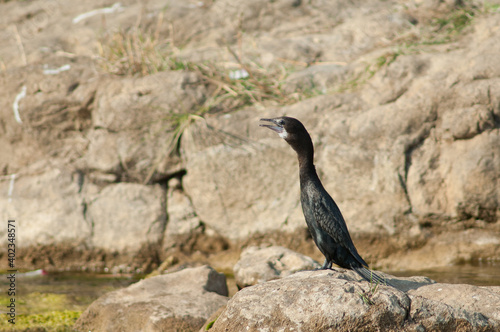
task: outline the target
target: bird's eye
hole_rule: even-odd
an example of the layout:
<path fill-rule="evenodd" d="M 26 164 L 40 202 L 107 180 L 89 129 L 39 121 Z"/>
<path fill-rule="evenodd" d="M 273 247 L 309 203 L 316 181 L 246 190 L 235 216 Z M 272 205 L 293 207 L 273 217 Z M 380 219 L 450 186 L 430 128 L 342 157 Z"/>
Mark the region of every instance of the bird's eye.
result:
<path fill-rule="evenodd" d="M 278 122 L 279 125 L 283 126 L 285 123 L 286 122 L 282 119 L 281 118 Z"/>

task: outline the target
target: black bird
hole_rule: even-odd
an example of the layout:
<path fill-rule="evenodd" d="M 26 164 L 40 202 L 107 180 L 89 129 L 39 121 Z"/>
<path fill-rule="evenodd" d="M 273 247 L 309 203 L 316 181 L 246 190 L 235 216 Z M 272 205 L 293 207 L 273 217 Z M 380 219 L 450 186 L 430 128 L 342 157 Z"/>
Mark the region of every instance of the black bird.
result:
<path fill-rule="evenodd" d="M 260 119 L 273 124 L 260 124 L 260 126 L 266 127 L 276 132 L 297 152 L 299 165 L 301 200 L 302 208 L 308 228 L 315 243 L 325 257 L 325 261 L 321 269 L 331 269 L 333 263 L 347 269 L 352 269 L 365 279 L 376 283 L 387 284 L 385 278 L 368 269 L 368 265 L 358 253 L 349 234 L 345 221 L 337 205 L 324 188 L 317 174 L 313 163 L 314 155 L 314 147 L 309 134 L 301 122 L 294 118 L 286 117 L 279 117 L 270 119 Z"/>

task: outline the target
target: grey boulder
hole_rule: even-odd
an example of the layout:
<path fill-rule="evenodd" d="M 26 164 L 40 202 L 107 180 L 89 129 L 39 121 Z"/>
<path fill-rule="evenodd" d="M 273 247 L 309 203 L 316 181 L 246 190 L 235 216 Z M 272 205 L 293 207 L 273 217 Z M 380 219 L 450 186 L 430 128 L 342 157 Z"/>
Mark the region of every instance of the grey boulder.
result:
<path fill-rule="evenodd" d="M 190 268 L 177 272 L 145 279 L 126 288 L 105 294 L 91 304 L 78 320 L 73 328 L 79 331 L 194 331 L 200 328 L 209 317 L 228 301 L 228 291 L 225 276 L 206 266 L 195 268 Z"/>

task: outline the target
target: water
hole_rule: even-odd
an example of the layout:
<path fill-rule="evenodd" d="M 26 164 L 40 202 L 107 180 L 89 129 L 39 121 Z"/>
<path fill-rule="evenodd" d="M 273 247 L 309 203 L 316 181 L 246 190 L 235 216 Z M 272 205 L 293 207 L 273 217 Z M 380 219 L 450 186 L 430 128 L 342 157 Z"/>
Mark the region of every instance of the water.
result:
<path fill-rule="evenodd" d="M 126 287 L 139 280 L 130 276 L 122 276 L 102 275 L 79 273 L 51 273 L 47 275 L 29 276 L 22 277 L 18 274 L 15 281 L 15 286 L 16 290 L 15 299 L 17 304 L 16 309 L 17 314 L 39 314 L 52 311 L 63 310 L 83 311 L 96 299 L 107 292 Z M 3 304 L 8 302 L 11 297 L 4 291 L 0 295 L 0 300 L 1 306 L 0 313 L 5 313 Z M 2 275 L 0 282 L 0 286 L 2 290 L 6 290 L 9 288 L 9 282 L 6 275 Z"/>
<path fill-rule="evenodd" d="M 387 273 L 397 276 L 403 277 L 420 276 L 425 276 L 440 283 L 463 284 L 469 284 L 479 286 L 500 286 L 500 264 L 496 261 L 495 263 L 479 264 L 470 264 L 454 266 L 434 268 L 426 270 L 412 271 L 387 271 Z"/>

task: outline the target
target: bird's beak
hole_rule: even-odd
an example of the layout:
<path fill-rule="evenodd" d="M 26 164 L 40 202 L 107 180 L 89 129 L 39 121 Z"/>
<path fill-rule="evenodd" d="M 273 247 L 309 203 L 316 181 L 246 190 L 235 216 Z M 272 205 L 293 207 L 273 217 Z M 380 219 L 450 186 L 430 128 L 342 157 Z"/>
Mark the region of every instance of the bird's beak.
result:
<path fill-rule="evenodd" d="M 276 119 L 269 119 L 263 118 L 259 120 L 262 121 L 270 122 L 273 124 L 260 124 L 261 127 L 266 127 L 280 134 L 284 132 L 284 128 L 276 123 Z"/>

